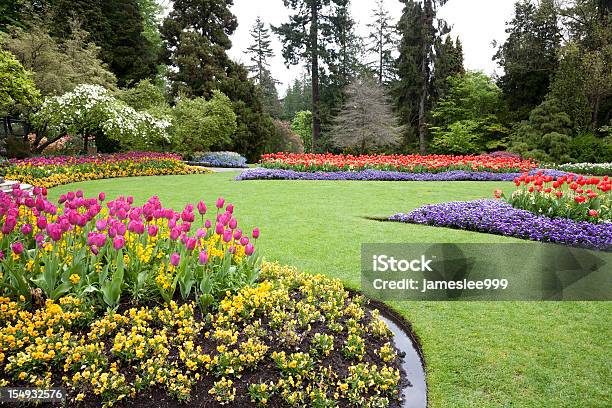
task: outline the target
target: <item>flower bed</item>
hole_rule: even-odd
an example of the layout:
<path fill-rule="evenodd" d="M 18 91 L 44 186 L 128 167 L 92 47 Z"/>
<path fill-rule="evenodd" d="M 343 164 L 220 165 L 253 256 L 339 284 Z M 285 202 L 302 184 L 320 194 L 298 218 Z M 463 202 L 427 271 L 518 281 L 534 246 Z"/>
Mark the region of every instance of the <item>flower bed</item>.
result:
<path fill-rule="evenodd" d="M 262 282 L 252 287 L 246 287 L 222 300 L 216 312 L 203 317 L 193 301 L 179 305 L 174 302 L 152 307 L 135 307 L 94 317 L 91 308 L 78 298 L 70 296 L 48 301 L 40 309 L 30 310 L 21 302 L 0 297 L 0 386 L 65 387 L 68 405 L 102 406 L 174 406 L 176 401 L 189 402 L 198 406 L 218 405 L 289 406 L 397 406 L 400 381 L 400 361 L 387 326 L 377 315 L 364 309 L 365 299 L 347 292 L 338 280 L 305 274 L 274 264 L 263 264 Z"/>
<path fill-rule="evenodd" d="M 211 167 L 230 168 L 247 168 L 247 159 L 239 154 L 234 152 L 222 151 L 224 152 L 210 152 L 198 154 L 195 154 L 193 158 L 188 164 L 194 165 Z"/>
<path fill-rule="evenodd" d="M 324 154 L 301 154 L 277 153 L 262 156 L 261 165 L 266 168 L 311 172 L 359 171 L 369 169 L 376 170 L 406 172 L 411 173 L 435 173 L 458 170 L 477 172 L 510 173 L 520 173 L 530 171 L 536 167 L 535 163 L 515 157 L 497 157 L 488 155 L 470 156 L 432 155 L 427 156 L 413 155 L 365 155 L 359 156 Z"/>
<path fill-rule="evenodd" d="M 569 163 L 565 164 L 552 164 L 546 165 L 547 168 L 556 169 L 564 171 L 582 174 L 597 176 L 612 176 L 612 163 Z"/>
<path fill-rule="evenodd" d="M 497 198 L 503 198 L 515 208 L 525 209 L 537 214 L 542 214 L 552 217 L 562 217 L 572 219 L 576 221 L 603 222 L 612 222 L 612 182 L 607 175 L 602 178 L 578 176 L 571 174 L 556 178 L 539 172 L 534 175 L 524 174 L 514 180 L 518 189 L 512 192 L 507 198 L 501 190 L 496 190 L 495 194 Z"/>
<path fill-rule="evenodd" d="M 374 170 L 370 169 L 359 171 L 307 172 L 303 172 L 291 170 L 260 168 L 255 168 L 246 170 L 236 177 L 236 180 L 255 180 L 259 179 L 280 180 L 349 180 L 372 181 L 511 181 L 521 176 L 521 173 L 507 173 L 479 172 L 459 170 L 431 173 L 423 172 L 417 173 L 413 173 L 394 171 Z M 567 173 L 554 170 L 544 170 L 542 174 L 548 174 L 552 176 L 566 175 Z"/>
<path fill-rule="evenodd" d="M 152 301 L 171 301 L 178 292 L 183 300 L 193 297 L 199 301 L 204 309 L 229 290 L 233 290 L 255 280 L 257 268 L 253 243 L 259 236 L 259 230 L 254 228 L 251 239 L 238 227 L 238 221 L 233 215 L 234 207 L 219 197 L 212 220 L 205 218 L 207 208 L 204 202 L 187 206 L 180 212 L 164 207 L 156 196 L 141 206 L 135 206 L 131 197 L 120 197 L 107 203 L 103 192 L 96 198 L 85 198 L 80 191 L 60 196 L 59 207 L 47 200 L 45 188 L 34 187 L 32 196 L 16 187 L 11 194 L 0 193 L 0 273 L 0 293 L 13 297 L 23 296 L 26 302 L 36 304 L 46 297 L 55 300 L 67 294 L 73 294 L 101 307 L 115 308 L 128 297 L 132 303 L 146 298 Z"/>
<path fill-rule="evenodd" d="M 7 166 L 0 167 L 0 173 L 4 178 L 42 187 L 48 188 L 69 183 L 98 179 L 122 177 L 164 175 L 173 175 L 205 173 L 210 171 L 199 167 L 189 166 L 182 162 L 179 155 L 162 153 L 140 152 L 130 152 L 132 153 L 109 154 L 105 155 L 41 157 L 22 160 L 11 160 Z"/>
<path fill-rule="evenodd" d="M 580 222 L 565 218 L 551 218 L 544 215 L 538 215 L 526 210 L 513 208 L 510 204 L 499 200 L 477 200 L 465 202 L 453 202 L 429 205 L 418 208 L 406 214 L 396 214 L 390 217 L 389 221 L 395 221 L 461 229 L 514 237 L 518 238 L 608 251 L 612 250 L 612 223 L 597 224 L 584 221 Z"/>

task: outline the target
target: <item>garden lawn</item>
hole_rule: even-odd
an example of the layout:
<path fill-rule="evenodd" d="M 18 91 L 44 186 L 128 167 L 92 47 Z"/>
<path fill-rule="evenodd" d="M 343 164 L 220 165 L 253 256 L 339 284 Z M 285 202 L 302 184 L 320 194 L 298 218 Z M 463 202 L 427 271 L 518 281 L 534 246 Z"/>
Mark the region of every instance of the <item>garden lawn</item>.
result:
<path fill-rule="evenodd" d="M 612 302 L 396 302 L 390 304 L 412 323 L 422 342 L 425 356 L 430 407 L 600 407 L 612 405 Z M 360 288 L 360 244 L 375 242 L 524 242 L 517 239 L 457 230 L 408 224 L 372 221 L 364 217 L 387 217 L 398 212 L 406 212 L 424 204 L 491 197 L 495 188 L 512 189 L 513 183 L 483 182 L 242 181 L 234 181 L 235 172 L 203 175 L 144 177 L 91 181 L 54 188 L 49 192 L 53 201 L 66 191 L 83 189 L 88 197 L 105 190 L 107 197 L 130 194 L 139 204 L 156 193 L 165 206 L 181 209 L 187 203 L 204 199 L 209 208 L 214 208 L 214 202 L 219 195 L 236 205 L 236 214 L 246 232 L 257 225 L 263 232 L 256 248 L 266 259 L 294 265 L 305 271 L 339 278 L 349 287 Z"/>

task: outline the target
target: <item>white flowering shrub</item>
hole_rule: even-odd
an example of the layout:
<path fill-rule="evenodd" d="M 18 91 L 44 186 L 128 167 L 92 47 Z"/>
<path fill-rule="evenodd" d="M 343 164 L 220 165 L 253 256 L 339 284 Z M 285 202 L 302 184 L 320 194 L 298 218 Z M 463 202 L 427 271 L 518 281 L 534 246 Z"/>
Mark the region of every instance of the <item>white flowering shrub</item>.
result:
<path fill-rule="evenodd" d="M 553 164 L 543 165 L 540 167 L 550 168 L 570 172 L 587 175 L 594 175 L 601 176 L 612 175 L 612 163 L 567 163 L 565 164 Z"/>
<path fill-rule="evenodd" d="M 39 129 L 45 127 L 49 134 L 53 136 L 65 135 L 88 136 L 102 133 L 108 138 L 117 142 L 124 148 L 136 150 L 150 150 L 171 143 L 167 132 L 170 122 L 158 119 L 147 113 L 139 112 L 112 96 L 110 92 L 101 86 L 85 84 L 78 86 L 72 91 L 60 96 L 47 98 L 42 105 L 40 110 L 33 115 L 32 122 Z"/>

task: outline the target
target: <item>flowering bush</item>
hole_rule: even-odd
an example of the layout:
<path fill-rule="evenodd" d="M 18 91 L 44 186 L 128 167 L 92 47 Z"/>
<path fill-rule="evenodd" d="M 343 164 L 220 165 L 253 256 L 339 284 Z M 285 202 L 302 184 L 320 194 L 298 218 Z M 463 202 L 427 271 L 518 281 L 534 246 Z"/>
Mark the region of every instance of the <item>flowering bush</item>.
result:
<path fill-rule="evenodd" d="M 539 215 L 527 210 L 513 208 L 510 204 L 499 200 L 476 200 L 465 202 L 453 202 L 429 205 L 418 208 L 406 214 L 396 214 L 390 217 L 390 221 L 395 221 L 469 230 L 507 236 L 536 241 L 549 242 L 576 247 L 582 247 L 607 251 L 612 250 L 612 223 L 595 224 L 590 222 L 580 222 L 565 218 L 553 218 L 543 215 Z"/>
<path fill-rule="evenodd" d="M 174 405 L 176 400 L 198 406 L 234 405 L 239 406 L 369 406 L 383 407 L 398 402 L 401 360 L 391 342 L 391 333 L 377 313 L 365 311 L 366 300 L 343 289 L 341 282 L 319 275 L 314 276 L 275 264 L 263 263 L 260 283 L 226 296 L 214 313 L 202 317 L 193 301 L 178 305 L 175 301 L 152 307 L 134 307 L 96 317 L 86 303 L 72 295 L 55 300 L 48 299 L 40 308 L 32 311 L 22 302 L 0 296 L 0 386 L 65 387 L 68 407 L 79 404 L 128 407 L 137 400 L 158 400 L 160 391 L 166 403 Z"/>
<path fill-rule="evenodd" d="M 303 154 L 278 153 L 262 155 L 261 166 L 268 168 L 311 172 L 316 171 L 332 172 L 337 171 L 356 171 L 368 169 L 417 173 L 435 173 L 456 170 L 461 170 L 475 172 L 492 172 L 496 173 L 513 172 L 524 172 L 532 170 L 536 167 L 535 163 L 515 157 L 467 156 L 431 155 L 427 156 L 413 155 L 365 155 L 359 156 L 324 154 Z"/>
<path fill-rule="evenodd" d="M 569 163 L 565 164 L 552 164 L 546 165 L 547 168 L 556 169 L 575 173 L 591 175 L 596 176 L 606 176 L 604 175 L 612 176 L 612 163 Z"/>
<path fill-rule="evenodd" d="M 222 151 L 223 152 L 218 152 L 196 153 L 190 163 L 195 165 L 215 167 L 244 168 L 247 167 L 247 159 L 239 154 L 234 152 Z"/>
<path fill-rule="evenodd" d="M 215 204 L 216 212 L 212 219 L 204 219 L 208 208 L 202 200 L 196 207 L 188 205 L 180 212 L 162 206 L 158 198 L 154 196 L 141 206 L 133 206 L 133 198 L 123 196 L 107 202 L 103 192 L 96 198 L 85 198 L 81 191 L 62 195 L 57 206 L 46 199 L 46 189 L 35 187 L 32 196 L 15 186 L 11 194 L 0 193 L 0 220 L 2 225 L 0 240 L 0 293 L 15 298 L 21 296 L 26 302 L 37 304 L 46 298 L 56 300 L 67 294 L 73 294 L 98 304 L 116 308 L 126 293 L 133 303 L 143 299 L 173 300 L 177 288 L 182 300 L 194 295 L 205 309 L 228 290 L 234 291 L 257 278 L 257 268 L 253 242 L 259 235 L 259 229 L 254 229 L 251 239 L 240 229 L 233 214 L 234 206 L 219 198 Z"/>
<path fill-rule="evenodd" d="M 166 129 L 171 126 L 169 121 L 158 119 L 147 113 L 139 112 L 118 100 L 106 89 L 98 85 L 83 84 L 78 86 L 72 91 L 60 96 L 52 97 L 46 99 L 39 110 L 32 117 L 32 122 L 36 128 L 41 129 L 46 128 L 52 138 L 58 138 L 67 134 L 87 137 L 96 132 L 101 132 L 109 138 L 121 143 L 124 147 L 134 149 L 149 149 L 161 145 L 167 145 L 171 142 Z"/>
<path fill-rule="evenodd" d="M 48 188 L 69 183 L 96 179 L 137 176 L 166 175 L 205 173 L 210 171 L 201 168 L 188 166 L 183 163 L 179 155 L 147 152 L 133 152 L 118 154 L 80 156 L 76 157 L 72 156 L 40 157 L 21 160 L 11 160 L 9 166 L 0 166 L 0 174 L 6 178 L 42 187 Z"/>
<path fill-rule="evenodd" d="M 359 171 L 342 171 L 324 172 L 320 171 L 308 172 L 300 172 L 291 170 L 258 168 L 254 168 L 244 171 L 236 177 L 236 180 L 274 179 L 291 180 L 350 180 L 373 181 L 511 181 L 520 176 L 520 173 L 507 173 L 477 172 L 461 170 L 457 170 L 434 173 L 423 172 L 419 173 L 414 173 L 395 171 L 389 171 L 368 169 Z M 552 170 L 543 170 L 544 174 L 555 176 L 565 175 L 568 173 Z"/>
<path fill-rule="evenodd" d="M 505 198 L 513 207 L 528 210 L 534 213 L 546 215 L 550 217 L 563 217 L 579 221 L 602 222 L 612 222 L 612 182 L 607 175 L 602 178 L 567 175 L 556 178 L 539 172 L 535 175 L 524 174 L 514 180 L 515 184 L 519 188 L 507 198 L 500 189 L 495 192 L 496 198 Z"/>

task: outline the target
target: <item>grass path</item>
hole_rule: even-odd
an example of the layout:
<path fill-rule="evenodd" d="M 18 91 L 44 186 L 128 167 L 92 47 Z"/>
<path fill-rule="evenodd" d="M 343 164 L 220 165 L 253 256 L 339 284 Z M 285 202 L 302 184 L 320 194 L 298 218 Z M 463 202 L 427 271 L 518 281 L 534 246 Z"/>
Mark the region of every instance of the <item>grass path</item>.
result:
<path fill-rule="evenodd" d="M 432 407 L 597 407 L 612 406 L 612 302 L 397 302 L 390 304 L 411 321 L 423 344 L 427 368 L 429 400 Z M 52 200 L 68 190 L 83 189 L 89 196 L 105 190 L 108 197 L 131 194 L 139 204 L 152 195 L 158 195 L 164 205 L 177 209 L 189 202 L 195 203 L 202 198 L 211 208 L 219 195 L 235 205 L 237 217 L 244 229 L 260 226 L 262 233 L 258 249 L 268 259 L 294 265 L 308 272 L 321 273 L 341 279 L 349 287 L 358 288 L 360 281 L 360 244 L 370 242 L 520 242 L 515 239 L 471 232 L 397 223 L 384 223 L 368 220 L 363 217 L 384 217 L 430 203 L 491 197 L 493 190 L 500 187 L 510 189 L 513 183 L 486 182 L 343 182 L 233 181 L 234 172 L 206 175 L 149 177 L 103 180 L 73 184 L 50 190 Z"/>

